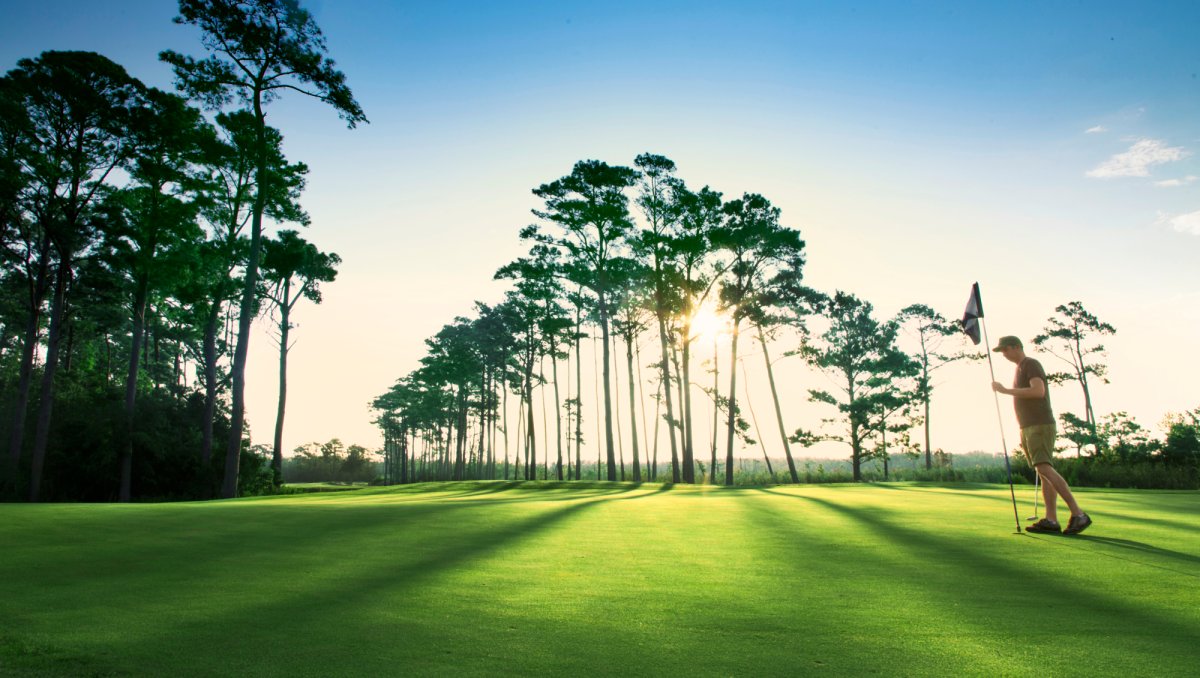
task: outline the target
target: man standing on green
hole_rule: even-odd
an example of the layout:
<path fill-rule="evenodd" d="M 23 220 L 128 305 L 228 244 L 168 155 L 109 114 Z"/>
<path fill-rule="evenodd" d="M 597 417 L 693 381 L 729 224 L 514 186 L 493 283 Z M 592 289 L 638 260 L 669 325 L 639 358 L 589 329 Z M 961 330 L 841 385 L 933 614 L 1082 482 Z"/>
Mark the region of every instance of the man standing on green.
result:
<path fill-rule="evenodd" d="M 1093 523 L 1089 516 L 1081 510 L 1065 480 L 1051 465 L 1056 435 L 1055 421 L 1050 401 L 1045 371 L 1038 361 L 1025 355 L 1022 342 L 1016 336 L 1003 336 L 993 350 L 1017 365 L 1013 388 L 1007 388 L 999 382 L 993 382 L 993 390 L 999 393 L 1013 396 L 1016 414 L 1021 431 L 1021 441 L 1024 454 L 1041 478 L 1043 496 L 1045 503 L 1045 517 L 1027 528 L 1027 532 L 1078 534 Z M 1057 496 L 1062 496 L 1072 515 L 1064 532 L 1057 521 Z"/>

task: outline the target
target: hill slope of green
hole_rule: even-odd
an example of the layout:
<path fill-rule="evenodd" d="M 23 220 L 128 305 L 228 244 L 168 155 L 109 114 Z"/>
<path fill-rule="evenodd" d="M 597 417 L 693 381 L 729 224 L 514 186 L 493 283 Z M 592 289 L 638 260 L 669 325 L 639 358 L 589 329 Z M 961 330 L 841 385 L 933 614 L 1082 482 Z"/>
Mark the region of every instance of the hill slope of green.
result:
<path fill-rule="evenodd" d="M 1079 491 L 1080 500 L 1097 523 L 1077 537 L 1016 535 L 1007 487 L 898 484 L 723 489 L 606 483 L 579 484 L 494 482 L 425 485 L 218 502 L 144 505 L 0 505 L 0 674 L 21 676 L 414 675 L 865 675 L 1186 675 L 1195 671 L 1200 630 L 1200 494 L 1193 492 Z M 1022 518 L 1031 511 L 1028 488 L 1021 497 Z"/>

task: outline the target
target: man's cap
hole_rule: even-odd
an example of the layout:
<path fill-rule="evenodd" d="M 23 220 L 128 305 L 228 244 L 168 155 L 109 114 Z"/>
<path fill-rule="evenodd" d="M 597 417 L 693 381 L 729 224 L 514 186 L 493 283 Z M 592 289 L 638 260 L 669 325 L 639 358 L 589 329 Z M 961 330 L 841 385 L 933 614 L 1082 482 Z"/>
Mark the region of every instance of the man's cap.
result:
<path fill-rule="evenodd" d="M 1023 350 L 1023 345 L 1021 341 L 1018 337 L 1009 335 L 1011 336 L 1004 336 L 999 339 L 996 347 L 992 349 L 995 352 L 999 352 L 1006 347 L 1015 347 Z"/>

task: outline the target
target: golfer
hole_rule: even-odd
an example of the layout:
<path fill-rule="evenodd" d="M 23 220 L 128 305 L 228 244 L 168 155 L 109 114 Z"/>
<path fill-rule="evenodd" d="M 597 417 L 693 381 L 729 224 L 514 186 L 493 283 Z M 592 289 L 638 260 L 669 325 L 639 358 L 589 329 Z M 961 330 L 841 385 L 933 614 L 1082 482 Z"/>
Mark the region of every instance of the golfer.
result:
<path fill-rule="evenodd" d="M 1029 462 L 1040 476 L 1045 507 L 1045 517 L 1026 528 L 1028 532 L 1078 534 L 1093 523 L 1089 516 L 1081 510 L 1065 480 L 1051 465 L 1056 435 L 1055 421 L 1051 406 L 1045 371 L 1038 361 L 1025 355 L 1021 340 L 1013 335 L 999 338 L 997 345 L 993 350 L 1017 365 L 1013 388 L 1007 388 L 999 382 L 993 382 L 993 390 L 1002 394 L 1013 396 L 1016 415 L 1021 431 L 1022 449 Z M 1071 511 L 1071 517 L 1064 531 L 1057 522 L 1056 496 L 1061 496 Z"/>

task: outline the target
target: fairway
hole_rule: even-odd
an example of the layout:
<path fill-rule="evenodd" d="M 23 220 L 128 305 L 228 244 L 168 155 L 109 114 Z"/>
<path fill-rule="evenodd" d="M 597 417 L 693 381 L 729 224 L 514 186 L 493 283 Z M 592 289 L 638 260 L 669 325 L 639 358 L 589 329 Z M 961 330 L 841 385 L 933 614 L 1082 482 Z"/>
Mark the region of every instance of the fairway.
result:
<path fill-rule="evenodd" d="M 433 484 L 203 503 L 0 506 L 0 676 L 643 675 L 1195 675 L 1200 634 L 1200 493 L 1077 489 L 1077 497 L 1097 522 L 1077 537 L 1015 535 L 1008 486 L 892 484 L 751 488 L 673 487 L 654 484 L 473 482 Z M 1021 518 L 1032 512 L 1030 489 L 1020 488 Z"/>

